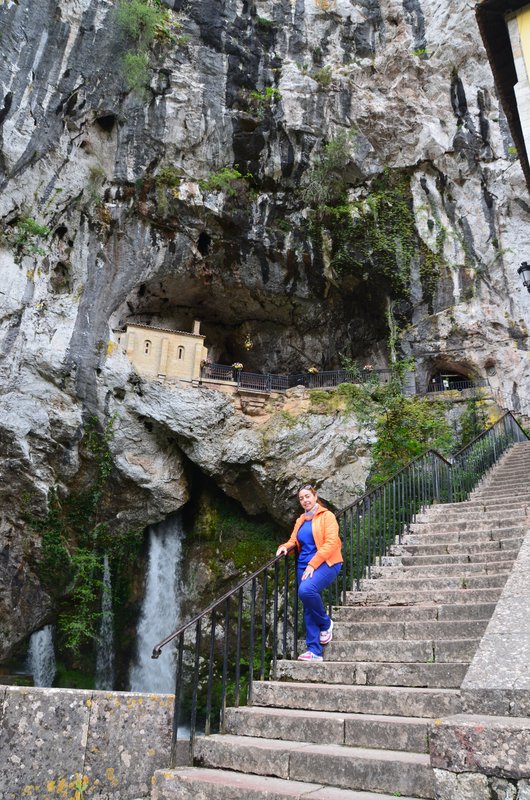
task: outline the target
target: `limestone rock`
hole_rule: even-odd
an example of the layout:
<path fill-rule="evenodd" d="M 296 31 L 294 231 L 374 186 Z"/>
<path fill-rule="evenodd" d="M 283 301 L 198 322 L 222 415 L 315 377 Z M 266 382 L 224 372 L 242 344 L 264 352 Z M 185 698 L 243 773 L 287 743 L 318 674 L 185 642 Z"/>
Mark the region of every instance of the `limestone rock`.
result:
<path fill-rule="evenodd" d="M 514 270 L 526 251 L 530 203 L 475 21 L 473 3 L 427 0 L 405 7 L 401 0 L 332 0 L 284 5 L 258 0 L 253 14 L 234 0 L 216 4 L 199 0 L 167 3 L 172 24 L 180 24 L 178 45 L 154 47 L 144 93 L 129 90 L 120 64 L 131 43 L 118 26 L 111 0 L 7 0 L 0 7 L 4 59 L 0 65 L 0 268 L 4 281 L 0 295 L 2 495 L 8 513 L 2 529 L 6 571 L 2 587 L 2 613 L 13 619 L 18 600 L 14 575 L 26 575 L 28 618 L 6 640 L 3 651 L 43 621 L 50 606 L 23 551 L 36 551 L 38 540 L 26 528 L 23 498 L 29 493 L 41 513 L 51 485 L 67 489 L 83 477 L 78 450 L 83 421 L 94 414 L 102 423 L 119 414 L 111 447 L 125 507 L 115 509 L 122 523 L 146 524 L 185 504 L 190 493 L 186 471 L 189 461 L 252 513 L 266 511 L 283 522 L 300 480 L 317 481 L 324 499 L 341 507 L 363 490 L 371 432 L 359 430 L 354 419 L 309 413 L 305 389 L 292 389 L 284 409 L 254 416 L 238 414 L 231 400 L 218 392 L 143 382 L 111 348 L 112 330 L 128 320 L 187 328 L 199 316 L 213 358 L 226 363 L 241 359 L 249 370 L 284 373 L 340 367 L 342 354 L 384 366 L 387 358 L 387 280 L 369 273 L 341 274 L 332 260 L 335 232 L 324 229 L 322 247 L 308 232 L 311 220 L 302 192 L 309 171 L 320 164 L 326 144 L 346 133 L 343 169 L 351 199 L 369 197 L 371 179 L 387 168 L 409 175 L 416 228 L 426 251 L 441 257 L 437 275 L 426 275 L 413 263 L 404 312 L 403 350 L 415 358 L 418 390 L 424 390 L 433 371 L 444 367 L 485 378 L 506 401 L 523 407 L 530 395 L 528 351 L 529 302 Z M 254 349 L 245 352 L 242 342 L 250 328 Z M 240 178 L 227 184 L 227 169 L 237 168 Z M 23 228 L 29 219 L 42 228 Z"/>

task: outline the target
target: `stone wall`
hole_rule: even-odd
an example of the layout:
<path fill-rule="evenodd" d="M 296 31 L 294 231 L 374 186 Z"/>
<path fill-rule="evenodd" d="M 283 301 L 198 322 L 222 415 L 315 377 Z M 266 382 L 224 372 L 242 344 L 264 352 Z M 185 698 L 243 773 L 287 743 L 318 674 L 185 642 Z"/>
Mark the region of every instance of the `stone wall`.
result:
<path fill-rule="evenodd" d="M 461 689 L 465 713 L 433 722 L 429 735 L 431 762 L 436 775 L 437 798 L 447 800 L 530 800 L 530 677 L 528 673 L 528 657 L 530 641 L 530 532 L 528 532 L 492 617 L 464 680 Z"/>
<path fill-rule="evenodd" d="M 16 687 L 0 687 L 0 800 L 19 800 L 23 797 L 41 800 L 76 797 L 75 790 L 86 787 L 83 796 L 92 800 L 130 800 L 149 797 L 154 770 L 169 766 L 173 695 L 163 695 L 77 690 Z"/>

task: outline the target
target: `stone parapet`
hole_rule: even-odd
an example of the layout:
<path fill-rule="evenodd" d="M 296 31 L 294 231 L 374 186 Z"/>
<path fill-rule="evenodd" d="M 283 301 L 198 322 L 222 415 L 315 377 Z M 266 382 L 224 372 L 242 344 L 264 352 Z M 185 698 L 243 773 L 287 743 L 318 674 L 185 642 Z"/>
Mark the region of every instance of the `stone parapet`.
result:
<path fill-rule="evenodd" d="M 0 800 L 19 800 L 23 797 L 38 800 L 74 797 L 76 788 L 92 800 L 130 800 L 149 797 L 154 771 L 169 766 L 173 696 L 135 693 L 17 687 L 0 687 Z"/>
<path fill-rule="evenodd" d="M 530 616 L 528 612 L 530 605 L 530 532 L 527 532 L 512 570 L 503 589 L 502 593 L 462 685 L 462 694 L 465 712 L 507 716 L 530 716 L 530 673 L 528 669 L 528 654 L 530 650 Z"/>
<path fill-rule="evenodd" d="M 446 719 L 434 721 L 430 726 L 429 737 L 432 768 L 446 770 L 456 773 L 481 773 L 488 776 L 512 779 L 516 780 L 530 777 L 530 719 L 519 717 L 502 717 L 487 715 L 478 715 L 458 714 Z"/>
<path fill-rule="evenodd" d="M 526 718 L 479 715 L 456 715 L 448 719 L 435 721 L 429 728 L 429 741 L 431 764 L 435 773 L 436 794 L 437 800 L 496 800 L 500 797 L 512 800 L 530 800 L 530 719 Z"/>

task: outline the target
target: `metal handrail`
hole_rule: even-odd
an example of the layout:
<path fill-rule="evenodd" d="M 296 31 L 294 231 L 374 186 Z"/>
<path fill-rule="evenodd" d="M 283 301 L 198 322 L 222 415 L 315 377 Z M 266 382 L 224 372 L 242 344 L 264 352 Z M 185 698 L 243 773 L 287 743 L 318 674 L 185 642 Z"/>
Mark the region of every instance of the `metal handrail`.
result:
<path fill-rule="evenodd" d="M 191 756 L 198 725 L 208 735 L 214 727 L 217 713 L 222 731 L 229 697 L 234 706 L 252 698 L 253 681 L 275 675 L 278 658 L 297 658 L 299 629 L 298 592 L 296 577 L 296 558 L 292 569 L 292 559 L 285 558 L 281 569 L 281 555 L 273 558 L 153 647 L 152 658 L 159 658 L 163 647 L 176 640 L 176 672 L 171 765 L 175 764 L 182 710 L 187 709 L 189 744 Z M 345 604 L 349 590 L 362 591 L 374 564 L 382 564 L 392 545 L 401 543 L 403 534 L 416 519 L 417 514 L 434 503 L 466 500 L 470 491 L 505 450 L 515 442 L 528 440 L 528 436 L 511 413 L 507 413 L 449 459 L 432 449 L 410 462 L 391 477 L 337 513 L 343 546 L 344 566 L 335 582 L 327 589 L 326 602 L 331 606 Z"/>

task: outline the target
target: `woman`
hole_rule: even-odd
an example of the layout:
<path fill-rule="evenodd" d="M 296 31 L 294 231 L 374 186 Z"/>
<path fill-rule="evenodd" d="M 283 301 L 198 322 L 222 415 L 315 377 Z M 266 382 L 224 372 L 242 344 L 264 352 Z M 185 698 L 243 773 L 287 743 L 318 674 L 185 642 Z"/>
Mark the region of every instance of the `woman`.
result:
<path fill-rule="evenodd" d="M 325 610 L 321 596 L 323 589 L 335 580 L 342 566 L 341 543 L 339 536 L 339 526 L 333 513 L 319 504 L 316 489 L 307 483 L 299 489 L 298 495 L 300 503 L 304 511 L 297 520 L 289 540 L 278 547 L 276 555 L 287 555 L 288 550 L 296 545 L 298 551 L 297 574 L 299 596 L 304 608 L 307 651 L 297 658 L 302 661 L 322 661 L 322 647 L 330 642 L 332 638 L 333 622 Z"/>

